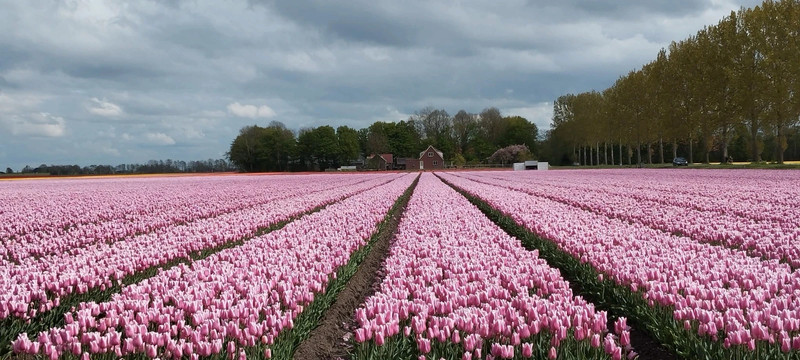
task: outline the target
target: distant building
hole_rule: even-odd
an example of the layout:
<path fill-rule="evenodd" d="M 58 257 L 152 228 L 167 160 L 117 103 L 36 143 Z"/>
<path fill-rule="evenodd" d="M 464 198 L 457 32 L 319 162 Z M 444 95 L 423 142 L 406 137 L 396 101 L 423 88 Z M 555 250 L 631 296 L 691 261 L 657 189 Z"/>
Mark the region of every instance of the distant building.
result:
<path fill-rule="evenodd" d="M 367 157 L 366 162 L 366 168 L 376 170 L 392 170 L 394 167 L 393 158 L 393 154 L 374 154 Z"/>
<path fill-rule="evenodd" d="M 423 170 L 444 169 L 444 160 L 443 153 L 431 145 L 429 145 L 427 149 L 420 153 L 419 159 L 406 159 L 406 170 Z"/>

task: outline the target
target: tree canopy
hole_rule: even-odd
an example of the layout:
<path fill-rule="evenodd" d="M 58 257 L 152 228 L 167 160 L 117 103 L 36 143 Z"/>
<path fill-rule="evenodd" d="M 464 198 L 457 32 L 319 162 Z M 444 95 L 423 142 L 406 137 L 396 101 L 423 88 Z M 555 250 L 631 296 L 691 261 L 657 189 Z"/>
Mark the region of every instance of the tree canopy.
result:
<path fill-rule="evenodd" d="M 717 159 L 727 159 L 733 152 L 730 146 L 736 146 L 737 155 L 755 162 L 767 159 L 782 163 L 790 142 L 797 136 L 800 114 L 800 42 L 796 41 L 799 34 L 800 0 L 769 1 L 754 8 L 732 12 L 716 25 L 705 27 L 689 38 L 674 43 L 659 52 L 654 60 L 620 78 L 605 91 L 563 95 L 554 102 L 552 125 L 546 141 L 548 157 L 584 164 L 614 163 L 614 148 L 618 148 L 616 163 L 664 162 L 664 146 L 671 147 L 673 157 L 683 155 L 692 162 L 699 158 L 708 164 L 713 154 Z"/>
<path fill-rule="evenodd" d="M 333 127 L 326 125 L 318 127 L 301 129 L 296 133 L 289 130 L 281 123 L 273 122 L 265 127 L 254 125 L 243 127 L 232 143 L 227 156 L 242 171 L 318 171 L 356 163 L 372 154 L 392 153 L 395 158 L 417 158 L 419 153 L 430 144 L 445 153 L 445 161 L 451 161 L 460 165 L 489 163 L 491 155 L 499 149 L 512 145 L 521 145 L 533 152 L 537 149 L 538 129 L 535 124 L 520 116 L 503 116 L 497 107 L 485 108 L 480 114 L 471 114 L 462 109 L 452 116 L 445 110 L 427 107 L 416 112 L 406 120 L 395 122 L 377 121 L 365 128 L 356 130 L 346 126 Z"/>

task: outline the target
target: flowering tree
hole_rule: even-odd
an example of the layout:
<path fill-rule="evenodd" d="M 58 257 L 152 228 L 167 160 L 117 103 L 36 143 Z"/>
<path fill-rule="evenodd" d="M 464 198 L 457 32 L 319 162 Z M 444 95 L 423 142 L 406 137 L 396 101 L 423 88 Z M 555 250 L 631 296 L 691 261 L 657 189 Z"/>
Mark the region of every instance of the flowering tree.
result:
<path fill-rule="evenodd" d="M 524 145 L 511 145 L 506 147 L 499 149 L 492 154 L 489 159 L 491 163 L 498 163 L 505 164 L 514 161 L 524 161 L 529 159 L 532 155 L 531 151 Z"/>

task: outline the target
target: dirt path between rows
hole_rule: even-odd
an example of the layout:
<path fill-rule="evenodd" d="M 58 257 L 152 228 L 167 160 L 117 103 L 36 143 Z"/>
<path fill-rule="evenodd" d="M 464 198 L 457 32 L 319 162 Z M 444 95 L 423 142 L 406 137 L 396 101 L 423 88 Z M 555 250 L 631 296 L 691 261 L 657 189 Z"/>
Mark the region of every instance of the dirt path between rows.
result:
<path fill-rule="evenodd" d="M 352 344 L 350 340 L 357 324 L 354 318 L 355 310 L 371 295 L 377 290 L 385 275 L 383 268 L 383 263 L 393 242 L 396 230 L 408 203 L 407 198 L 401 208 L 387 220 L 380 234 L 373 244 L 371 249 L 345 287 L 338 295 L 336 300 L 326 312 L 318 327 L 311 331 L 307 339 L 300 344 L 294 354 L 294 359 L 301 360 L 333 359 L 348 358 L 352 349 Z"/>

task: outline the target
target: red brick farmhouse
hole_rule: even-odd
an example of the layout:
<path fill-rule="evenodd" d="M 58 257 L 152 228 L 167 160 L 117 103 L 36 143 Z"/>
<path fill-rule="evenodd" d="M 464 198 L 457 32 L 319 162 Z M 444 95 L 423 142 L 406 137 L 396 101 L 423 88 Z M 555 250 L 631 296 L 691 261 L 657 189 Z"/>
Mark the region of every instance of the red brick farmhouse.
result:
<path fill-rule="evenodd" d="M 421 152 L 418 160 L 414 162 L 411 158 L 406 160 L 406 170 L 421 170 L 444 169 L 444 162 L 443 153 L 431 145 L 430 144 L 425 151 Z"/>

